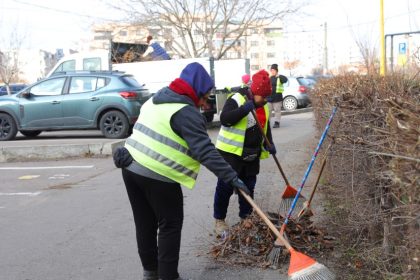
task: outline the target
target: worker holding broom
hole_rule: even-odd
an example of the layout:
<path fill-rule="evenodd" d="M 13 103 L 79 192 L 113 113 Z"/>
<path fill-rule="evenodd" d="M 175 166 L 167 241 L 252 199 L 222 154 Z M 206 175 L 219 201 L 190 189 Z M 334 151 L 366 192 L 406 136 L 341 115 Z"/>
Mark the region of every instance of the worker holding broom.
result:
<path fill-rule="evenodd" d="M 271 132 L 269 122 L 269 110 L 266 99 L 271 93 L 271 82 L 268 74 L 265 70 L 261 70 L 252 76 L 252 81 L 250 87 L 240 87 L 236 88 L 237 92 L 233 93 L 227 100 L 220 115 L 221 127 L 216 143 L 216 147 L 224 158 L 238 174 L 239 178 L 244 182 L 250 191 L 250 196 L 253 197 L 256 180 L 260 165 L 260 159 L 268 158 L 268 153 L 276 154 L 276 150 L 274 144 L 269 148 L 264 145 L 263 136 L 251 112 L 255 109 L 257 118 L 269 140 L 272 144 Z M 235 190 L 222 178 L 218 178 L 214 200 L 215 234 L 221 236 L 229 228 L 225 220 L 230 198 Z M 252 206 L 241 196 L 239 196 L 239 215 L 242 220 L 247 218 L 252 212 Z"/>
<path fill-rule="evenodd" d="M 180 184 L 193 190 L 200 167 L 200 163 L 204 165 L 224 182 L 229 190 L 240 189 L 246 193 L 250 193 L 246 185 L 238 178 L 237 174 L 216 150 L 209 137 L 206 130 L 205 120 L 198 109 L 207 99 L 211 90 L 214 86 L 214 82 L 201 64 L 197 63 L 190 63 L 182 70 L 180 77 L 171 82 L 169 86 L 162 89 L 158 92 L 143 105 L 131 136 L 126 140 L 124 148 L 117 149 L 113 155 L 115 165 L 122 169 L 122 174 L 134 216 L 138 249 L 144 272 L 143 280 L 181 280 L 178 271 L 178 266 L 183 218 L 183 196 Z"/>

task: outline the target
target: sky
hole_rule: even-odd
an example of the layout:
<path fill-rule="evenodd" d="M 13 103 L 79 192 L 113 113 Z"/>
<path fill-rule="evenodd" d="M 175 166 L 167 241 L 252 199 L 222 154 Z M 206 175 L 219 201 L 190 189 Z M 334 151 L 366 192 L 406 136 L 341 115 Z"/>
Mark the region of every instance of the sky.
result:
<path fill-rule="evenodd" d="M 89 38 L 90 25 L 95 22 L 108 22 L 112 20 L 123 20 L 124 16 L 108 7 L 103 0 L 0 0 L 0 40 L 10 37 L 10 30 L 17 30 L 18 35 L 24 37 L 26 47 L 50 50 L 57 48 L 67 48 L 76 47 L 80 42 Z M 348 42 L 354 41 L 354 37 L 368 37 L 377 44 L 379 40 L 379 24 L 380 0 L 307 0 L 308 4 L 302 13 L 284 22 L 284 30 L 290 34 L 300 34 L 322 32 L 324 23 L 327 23 L 328 41 L 332 48 L 344 48 Z M 383 0 L 384 4 L 385 26 L 385 34 L 414 31 L 420 31 L 420 0 Z"/>

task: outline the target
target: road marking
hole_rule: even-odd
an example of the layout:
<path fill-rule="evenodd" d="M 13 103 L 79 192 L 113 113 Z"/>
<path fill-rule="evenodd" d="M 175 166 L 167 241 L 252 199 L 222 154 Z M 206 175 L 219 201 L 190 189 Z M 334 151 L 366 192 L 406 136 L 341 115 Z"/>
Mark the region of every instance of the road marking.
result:
<path fill-rule="evenodd" d="M 40 175 L 25 175 L 18 178 L 20 180 L 27 180 L 34 179 L 40 177 Z"/>
<path fill-rule="evenodd" d="M 95 167 L 93 166 L 95 165 L 90 165 L 88 166 L 55 166 L 37 167 L 0 167 L 0 170 L 34 170 L 51 169 L 87 169 Z"/>
<path fill-rule="evenodd" d="M 52 176 L 47 179 L 66 179 L 64 178 L 71 176 L 68 174 L 56 174 Z"/>
<path fill-rule="evenodd" d="M 36 196 L 42 193 L 40 192 L 21 192 L 17 193 L 0 193 L 0 196 L 20 196 L 18 195 L 25 196 Z"/>

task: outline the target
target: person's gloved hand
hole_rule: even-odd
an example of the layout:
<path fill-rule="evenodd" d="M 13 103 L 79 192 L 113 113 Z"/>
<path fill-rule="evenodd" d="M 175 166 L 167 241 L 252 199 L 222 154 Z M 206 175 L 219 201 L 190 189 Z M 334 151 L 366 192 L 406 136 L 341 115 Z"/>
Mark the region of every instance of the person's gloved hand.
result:
<path fill-rule="evenodd" d="M 243 106 L 244 109 L 248 112 L 249 112 L 255 109 L 255 105 L 253 101 L 252 100 L 248 100 Z"/>
<path fill-rule="evenodd" d="M 277 154 L 276 153 L 276 149 L 274 144 L 271 144 L 270 147 L 267 147 L 268 152 L 273 155 Z"/>
<path fill-rule="evenodd" d="M 231 181 L 230 184 L 234 189 L 234 190 L 237 195 L 239 191 L 237 190 L 239 189 L 246 193 L 248 195 L 250 195 L 250 191 L 247 186 L 243 183 L 244 182 L 237 177 Z"/>
<path fill-rule="evenodd" d="M 231 88 L 230 87 L 226 87 L 222 89 L 222 92 L 225 93 L 230 93 L 231 92 Z"/>
<path fill-rule="evenodd" d="M 129 166 L 133 160 L 128 150 L 124 147 L 119 147 L 114 151 L 113 156 L 114 163 L 117 168 L 123 168 Z"/>

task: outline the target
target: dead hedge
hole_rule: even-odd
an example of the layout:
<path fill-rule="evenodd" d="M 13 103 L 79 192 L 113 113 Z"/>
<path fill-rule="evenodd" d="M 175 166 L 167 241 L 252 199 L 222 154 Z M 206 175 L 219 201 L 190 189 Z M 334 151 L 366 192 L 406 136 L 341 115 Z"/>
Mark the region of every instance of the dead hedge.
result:
<path fill-rule="evenodd" d="M 324 188 L 328 203 L 327 209 L 330 217 L 329 230 L 334 230 L 340 238 L 341 257 L 343 268 L 350 269 L 349 279 L 419 279 L 420 221 L 419 208 L 420 130 L 420 76 L 406 77 L 395 74 L 386 77 L 346 75 L 320 81 L 312 94 L 312 99 L 317 127 L 321 135 L 333 107 L 338 99 L 338 110 L 329 133 L 328 142 L 333 143 L 330 153 L 328 166 L 324 173 L 324 181 L 328 186 Z"/>

